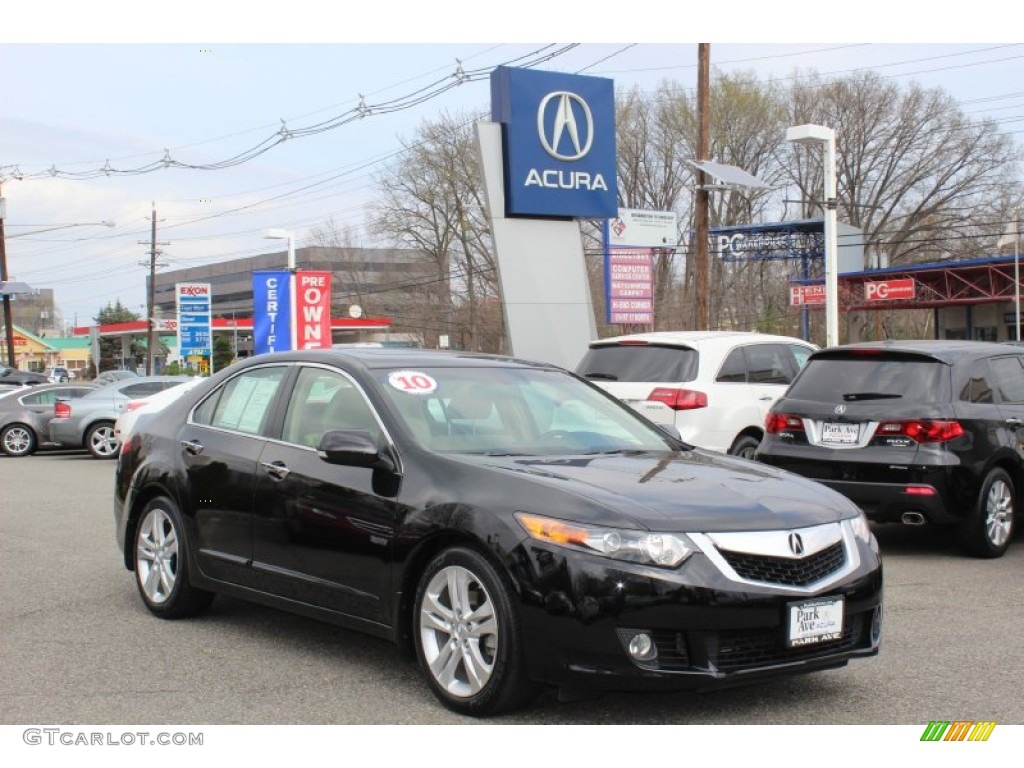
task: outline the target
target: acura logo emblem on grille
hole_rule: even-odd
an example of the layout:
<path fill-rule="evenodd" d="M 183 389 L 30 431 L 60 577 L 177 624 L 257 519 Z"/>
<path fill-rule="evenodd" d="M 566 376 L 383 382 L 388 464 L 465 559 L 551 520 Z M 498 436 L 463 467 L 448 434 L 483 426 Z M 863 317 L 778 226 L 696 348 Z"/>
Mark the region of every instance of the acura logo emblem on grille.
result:
<path fill-rule="evenodd" d="M 803 554 L 804 550 L 804 545 L 802 537 L 797 533 L 790 533 L 788 539 L 789 547 L 793 554 L 798 556 Z"/>
<path fill-rule="evenodd" d="M 836 405 L 834 409 L 834 413 L 838 415 L 846 412 L 846 406 L 842 404 Z"/>

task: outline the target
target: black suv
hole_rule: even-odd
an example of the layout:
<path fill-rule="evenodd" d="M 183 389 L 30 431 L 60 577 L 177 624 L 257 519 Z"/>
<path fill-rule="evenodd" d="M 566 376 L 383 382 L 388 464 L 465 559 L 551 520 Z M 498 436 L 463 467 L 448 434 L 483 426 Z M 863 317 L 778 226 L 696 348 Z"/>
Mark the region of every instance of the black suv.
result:
<path fill-rule="evenodd" d="M 964 341 L 893 341 L 832 347 L 812 355 L 783 398 L 774 404 L 766 420 L 766 433 L 754 458 L 816 480 L 856 501 L 872 521 L 959 526 L 964 548 L 979 557 L 1000 557 L 1009 545 L 1024 486 L 1024 352 L 1002 344 Z"/>

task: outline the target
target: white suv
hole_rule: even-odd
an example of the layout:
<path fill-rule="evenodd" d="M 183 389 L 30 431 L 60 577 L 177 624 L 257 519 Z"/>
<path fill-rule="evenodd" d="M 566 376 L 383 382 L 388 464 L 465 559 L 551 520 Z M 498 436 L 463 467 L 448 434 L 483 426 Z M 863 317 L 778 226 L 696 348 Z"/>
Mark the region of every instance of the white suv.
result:
<path fill-rule="evenodd" d="M 653 422 L 674 425 L 686 442 L 712 450 L 752 458 L 762 436 L 768 409 L 783 393 L 816 346 L 796 338 L 750 332 L 696 331 L 692 332 L 658 332 L 608 338 L 593 342 L 575 371 L 624 401 Z"/>

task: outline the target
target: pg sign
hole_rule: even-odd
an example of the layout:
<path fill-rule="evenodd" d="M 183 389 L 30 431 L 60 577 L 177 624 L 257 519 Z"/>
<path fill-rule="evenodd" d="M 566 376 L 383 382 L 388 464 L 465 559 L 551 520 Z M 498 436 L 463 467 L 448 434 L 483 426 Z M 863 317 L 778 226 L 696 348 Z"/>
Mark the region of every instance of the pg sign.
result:
<path fill-rule="evenodd" d="M 506 216 L 553 218 L 612 218 L 618 215 L 615 143 L 615 113 L 613 81 L 609 79 L 505 67 L 498 67 L 491 75 L 492 103 L 492 120 L 502 124 L 504 141 Z"/>
<path fill-rule="evenodd" d="M 864 284 L 866 301 L 903 300 L 913 300 L 916 295 L 916 287 L 914 278 L 906 278 L 881 281 L 869 281 Z"/>

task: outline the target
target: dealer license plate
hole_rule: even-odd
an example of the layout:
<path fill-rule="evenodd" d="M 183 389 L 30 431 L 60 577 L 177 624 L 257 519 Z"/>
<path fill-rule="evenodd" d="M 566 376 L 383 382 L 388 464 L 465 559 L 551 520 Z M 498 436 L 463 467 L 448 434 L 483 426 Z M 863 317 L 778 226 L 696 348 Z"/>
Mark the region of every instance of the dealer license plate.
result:
<path fill-rule="evenodd" d="M 827 642 L 842 639 L 844 604 L 843 598 L 822 598 L 789 605 L 789 628 L 787 642 L 788 647 L 797 647 Z"/>
<path fill-rule="evenodd" d="M 860 425 L 856 424 L 836 423 L 824 422 L 822 432 L 822 442 L 834 444 L 854 444 L 858 442 Z"/>

